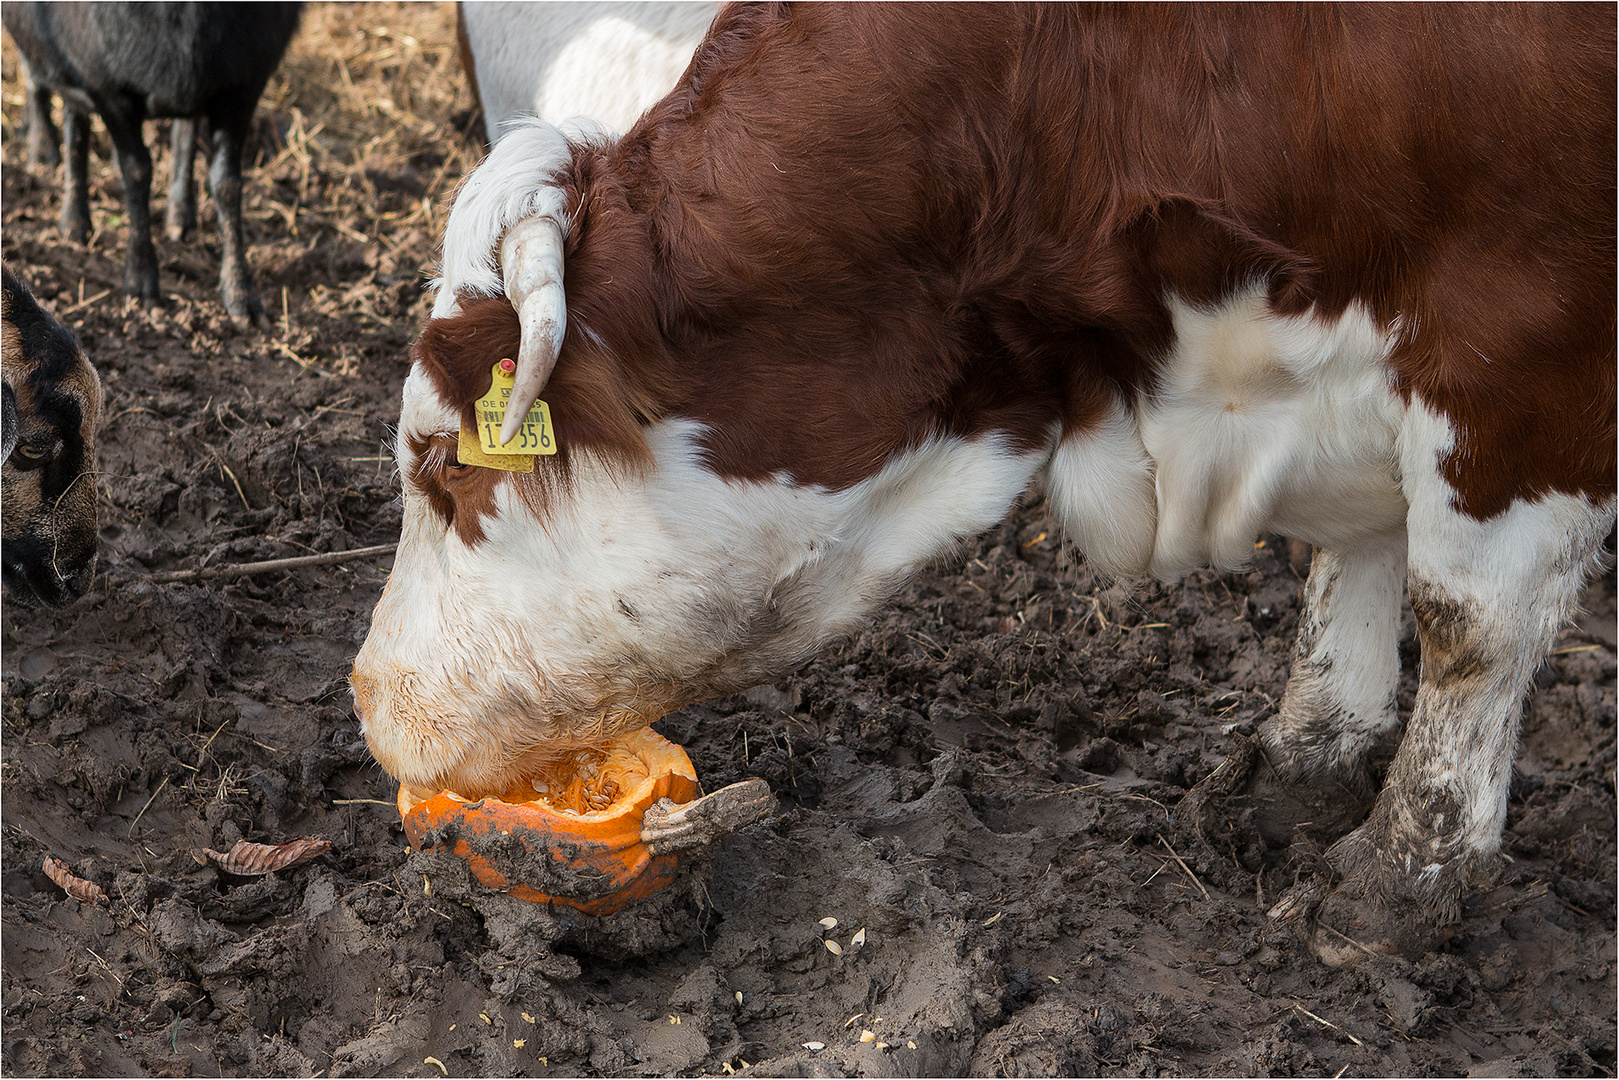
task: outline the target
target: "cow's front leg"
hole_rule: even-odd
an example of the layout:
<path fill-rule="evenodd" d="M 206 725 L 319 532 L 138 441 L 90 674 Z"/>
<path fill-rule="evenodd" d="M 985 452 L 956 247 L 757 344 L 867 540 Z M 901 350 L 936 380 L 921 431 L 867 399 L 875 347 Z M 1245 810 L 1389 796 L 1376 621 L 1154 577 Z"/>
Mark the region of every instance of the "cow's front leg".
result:
<path fill-rule="evenodd" d="M 1533 672 L 1572 613 L 1582 584 L 1599 559 L 1602 541 L 1614 522 L 1614 504 L 1561 493 L 1517 500 L 1503 513 L 1483 521 L 1454 509 L 1454 493 L 1431 466 L 1422 477 L 1422 461 L 1407 461 L 1410 598 L 1422 649 L 1421 682 L 1412 716 L 1369 820 L 1328 849 L 1327 858 L 1343 881 L 1318 911 L 1317 952 L 1330 962 L 1349 962 L 1369 950 L 1417 955 L 1429 949 L 1459 917 L 1463 893 L 1493 882 L 1500 868 L 1500 843 L 1522 704 Z"/>

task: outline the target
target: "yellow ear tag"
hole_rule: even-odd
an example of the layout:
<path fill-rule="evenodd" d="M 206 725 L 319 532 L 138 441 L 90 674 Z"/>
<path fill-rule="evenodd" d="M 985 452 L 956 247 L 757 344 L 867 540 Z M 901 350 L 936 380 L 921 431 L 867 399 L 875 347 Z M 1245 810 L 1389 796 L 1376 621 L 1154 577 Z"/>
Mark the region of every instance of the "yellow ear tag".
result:
<path fill-rule="evenodd" d="M 491 368 L 491 385 L 487 394 L 476 402 L 474 408 L 478 431 L 475 436 L 463 428 L 458 439 L 459 458 L 463 464 L 477 465 L 511 471 L 530 472 L 534 469 L 533 457 L 557 453 L 557 445 L 547 403 L 535 401 L 511 442 L 503 444 L 498 442 L 515 379 L 515 364 L 509 359 L 503 359 Z"/>

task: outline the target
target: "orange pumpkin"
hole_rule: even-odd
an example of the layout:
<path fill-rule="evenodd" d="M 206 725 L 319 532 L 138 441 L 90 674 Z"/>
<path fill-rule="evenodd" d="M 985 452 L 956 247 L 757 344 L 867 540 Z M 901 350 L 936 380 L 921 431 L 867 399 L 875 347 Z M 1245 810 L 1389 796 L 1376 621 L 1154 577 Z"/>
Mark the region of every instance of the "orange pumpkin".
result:
<path fill-rule="evenodd" d="M 679 857 L 674 854 L 652 855 L 640 838 L 643 814 L 664 796 L 681 805 L 697 797 L 696 773 L 685 751 L 646 727 L 617 738 L 599 750 L 583 751 L 556 764 L 527 785 L 477 799 L 446 790 L 428 796 L 401 785 L 397 800 L 407 837 L 420 850 L 438 844 L 467 861 L 474 877 L 484 885 L 530 901 L 560 903 L 590 914 L 610 914 L 672 882 Z M 579 882 L 579 895 L 547 894 L 523 877 Z"/>

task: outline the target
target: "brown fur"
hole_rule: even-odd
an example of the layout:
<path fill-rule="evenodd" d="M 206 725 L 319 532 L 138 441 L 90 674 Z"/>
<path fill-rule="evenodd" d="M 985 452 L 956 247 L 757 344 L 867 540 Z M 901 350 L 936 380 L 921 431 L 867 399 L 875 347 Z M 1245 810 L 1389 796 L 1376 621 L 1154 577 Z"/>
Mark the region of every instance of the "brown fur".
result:
<path fill-rule="evenodd" d="M 1250 278 L 1267 280 L 1277 309 L 1335 315 L 1356 299 L 1404 337 L 1393 358 L 1400 390 L 1445 413 L 1464 437 L 1445 467 L 1463 512 L 1487 519 L 1516 499 L 1554 491 L 1602 498 L 1615 490 L 1614 9 L 1610 6 L 1111 7 L 735 5 L 720 15 L 681 85 L 615 145 L 579 148 L 565 183 L 574 220 L 566 248 L 570 332 L 547 392 L 562 445 L 600 449 L 632 466 L 645 457 L 637 426 L 671 413 L 707 422 L 713 466 L 724 475 L 757 479 L 784 470 L 799 482 L 846 488 L 930 433 L 1004 431 L 1020 444 L 1039 445 L 1053 423 L 1083 430 L 1115 388 L 1128 398 L 1148 390 L 1170 334 L 1164 291 L 1210 303 Z M 515 347 L 515 318 L 482 301 L 423 335 L 421 351 L 442 393 L 464 405 L 483 391 L 492 352 L 469 342 L 486 332 Z"/>

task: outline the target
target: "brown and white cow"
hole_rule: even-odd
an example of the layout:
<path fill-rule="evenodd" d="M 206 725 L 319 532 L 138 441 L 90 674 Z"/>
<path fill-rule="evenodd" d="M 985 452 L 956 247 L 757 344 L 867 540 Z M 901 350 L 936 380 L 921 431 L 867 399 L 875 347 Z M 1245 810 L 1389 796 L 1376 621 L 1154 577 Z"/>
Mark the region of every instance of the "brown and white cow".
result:
<path fill-rule="evenodd" d="M 723 11 L 677 88 L 619 140 L 571 139 L 538 122 L 509 134 L 462 188 L 447 227 L 439 293 L 404 390 L 398 456 L 406 490 L 402 546 L 353 676 L 357 706 L 376 760 L 412 787 L 498 788 L 562 746 L 648 723 L 672 707 L 774 678 L 861 623 L 910 571 L 993 523 L 1034 483 L 1092 564 L 1124 576 L 1241 565 L 1262 529 L 1318 546 L 1284 706 L 1262 731 L 1267 756 L 1298 786 L 1362 783 L 1367 748 L 1395 728 L 1401 593 L 1414 608 L 1424 653 L 1418 699 L 1372 815 L 1328 853 L 1344 880 L 1330 901 L 1372 923 L 1365 936 L 1411 947 L 1406 931 L 1456 918 L 1461 893 L 1494 873 L 1523 695 L 1615 523 L 1615 21 L 1612 6 L 743 6 Z M 526 476 L 459 463 L 456 438 L 501 356 L 518 356 L 518 399 L 544 389 L 563 451 Z"/>

